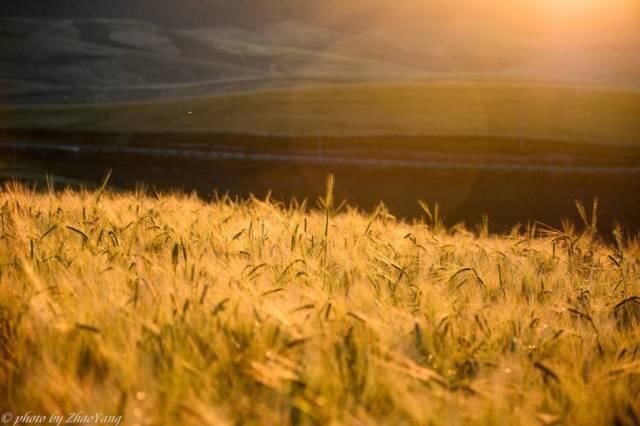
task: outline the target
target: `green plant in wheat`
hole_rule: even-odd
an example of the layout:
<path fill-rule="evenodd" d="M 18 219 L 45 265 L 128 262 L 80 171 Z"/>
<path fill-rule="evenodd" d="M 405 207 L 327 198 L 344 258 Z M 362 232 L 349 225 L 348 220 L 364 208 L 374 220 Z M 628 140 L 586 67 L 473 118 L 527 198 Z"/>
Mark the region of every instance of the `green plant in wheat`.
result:
<path fill-rule="evenodd" d="M 52 414 L 78 412 L 123 416 L 123 424 L 175 425 L 266 424 L 638 424 L 640 409 L 640 241 L 618 226 L 612 236 L 598 233 L 596 203 L 591 214 L 578 205 L 584 223 L 577 227 L 567 223 L 558 230 L 536 223 L 503 235 L 490 234 L 486 217 L 475 233 L 460 225 L 446 227 L 438 209 L 421 202 L 426 218 L 410 222 L 396 219 L 382 202 L 370 215 L 334 200 L 334 177 L 329 177 L 326 194 L 312 210 L 303 202 L 282 203 L 268 199 L 233 200 L 223 195 L 208 203 L 187 194 L 112 193 L 105 184 L 96 190 L 37 191 L 11 184 L 0 192 L 0 412 Z"/>

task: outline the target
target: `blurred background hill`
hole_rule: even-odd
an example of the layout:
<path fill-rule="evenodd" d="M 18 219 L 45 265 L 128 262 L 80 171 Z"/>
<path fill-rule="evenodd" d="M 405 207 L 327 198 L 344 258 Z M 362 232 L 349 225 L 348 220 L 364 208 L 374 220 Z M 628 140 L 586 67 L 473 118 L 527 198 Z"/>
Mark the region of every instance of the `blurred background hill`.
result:
<path fill-rule="evenodd" d="M 3 2 L 0 6 L 0 99 L 6 104 L 103 102 L 165 98 L 316 83 L 391 80 L 517 80 L 637 88 L 640 84 L 640 3 L 623 0 L 549 0 L 534 2 L 491 1 L 424 1 L 412 0 L 293 1 L 239 0 L 133 1 L 27 0 Z"/>

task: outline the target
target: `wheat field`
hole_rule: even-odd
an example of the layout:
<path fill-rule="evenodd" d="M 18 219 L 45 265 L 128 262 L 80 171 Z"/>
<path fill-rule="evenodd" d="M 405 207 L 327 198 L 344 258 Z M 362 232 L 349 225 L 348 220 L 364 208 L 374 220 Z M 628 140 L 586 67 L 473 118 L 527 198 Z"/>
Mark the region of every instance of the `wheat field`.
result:
<path fill-rule="evenodd" d="M 18 415 L 80 412 L 119 416 L 125 425 L 323 424 L 456 425 L 640 424 L 640 240 L 617 227 L 613 235 L 598 234 L 597 213 L 578 205 L 584 223 L 555 230 L 540 224 L 517 227 L 505 235 L 488 234 L 486 220 L 477 227 L 444 226 L 433 206 L 424 205 L 424 219 L 411 222 L 395 219 L 383 205 L 368 214 L 333 201 L 331 178 L 326 196 L 316 204 L 218 197 L 210 203 L 188 194 L 116 193 L 104 188 L 97 190 L 35 191 L 13 183 L 0 192 L 0 409 Z"/>

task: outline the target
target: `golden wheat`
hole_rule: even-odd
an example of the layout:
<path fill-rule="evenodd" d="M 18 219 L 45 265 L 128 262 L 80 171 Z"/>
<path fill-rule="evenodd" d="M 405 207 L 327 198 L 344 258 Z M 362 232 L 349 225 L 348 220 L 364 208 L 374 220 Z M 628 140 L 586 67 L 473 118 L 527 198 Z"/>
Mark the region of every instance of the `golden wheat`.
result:
<path fill-rule="evenodd" d="M 225 424 L 638 424 L 640 408 L 640 243 L 618 228 L 611 238 L 600 239 L 594 219 L 583 232 L 530 227 L 500 236 L 487 234 L 486 219 L 477 235 L 460 226 L 447 230 L 424 202 L 425 221 L 408 222 L 395 219 L 382 204 L 372 215 L 334 204 L 331 190 L 315 210 L 302 203 L 285 204 L 252 198 L 243 202 L 222 197 L 209 204 L 184 193 L 148 196 L 140 192 L 123 194 L 101 191 L 35 192 L 15 184 L 0 192 L 0 408 L 16 415 L 83 412 L 122 416 L 122 424 L 180 425 Z"/>

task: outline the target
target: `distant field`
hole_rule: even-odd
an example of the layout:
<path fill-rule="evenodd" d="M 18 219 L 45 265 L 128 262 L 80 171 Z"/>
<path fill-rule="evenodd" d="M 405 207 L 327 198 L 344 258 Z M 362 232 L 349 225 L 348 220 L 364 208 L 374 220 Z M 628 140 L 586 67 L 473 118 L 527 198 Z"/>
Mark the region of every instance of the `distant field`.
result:
<path fill-rule="evenodd" d="M 549 140 L 563 142 L 584 142 L 600 144 L 633 145 L 640 144 L 640 92 L 571 87 L 480 82 L 456 83 L 402 83 L 331 85 L 180 99 L 162 102 L 128 103 L 93 106 L 80 106 L 0 108 L 0 129 L 39 129 L 96 132 L 138 132 L 147 133 L 190 132 L 256 134 L 294 136 L 370 136 L 377 135 L 495 137 L 522 140 Z"/>
<path fill-rule="evenodd" d="M 120 416 L 120 425 L 452 425 L 635 425 L 640 415 L 640 244 L 622 230 L 599 235 L 600 226 L 587 211 L 580 226 L 556 230 L 540 227 L 516 228 L 502 235 L 489 235 L 481 223 L 474 232 L 460 226 L 447 230 L 433 208 L 414 224 L 397 220 L 382 206 L 369 215 L 349 209 L 337 212 L 329 189 L 318 209 L 259 200 L 203 202 L 187 195 L 115 194 L 108 192 L 35 193 L 23 187 L 9 187 L 0 192 L 0 405 L 3 412 L 40 414 L 75 412 Z"/>

